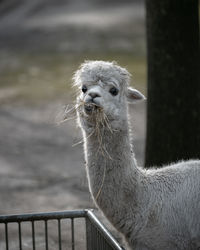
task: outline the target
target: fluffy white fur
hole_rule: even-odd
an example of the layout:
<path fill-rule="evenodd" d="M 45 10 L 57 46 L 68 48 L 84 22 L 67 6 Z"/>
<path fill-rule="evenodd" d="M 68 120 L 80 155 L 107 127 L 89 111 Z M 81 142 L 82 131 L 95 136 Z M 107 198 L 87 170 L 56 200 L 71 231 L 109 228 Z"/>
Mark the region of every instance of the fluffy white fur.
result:
<path fill-rule="evenodd" d="M 126 69 L 122 68 L 115 63 L 99 61 L 86 61 L 75 74 L 74 79 L 74 83 L 80 90 L 77 100 L 78 120 L 83 132 L 86 166 L 90 191 L 97 205 L 114 226 L 123 234 L 131 249 L 138 250 L 180 250 L 200 249 L 200 161 L 190 161 L 182 162 L 161 168 L 148 170 L 138 167 L 131 148 L 128 119 L 128 102 L 143 99 L 144 97 L 140 92 L 129 87 L 129 80 L 130 76 Z M 119 92 L 115 95 L 109 93 L 114 86 Z M 84 92 L 81 91 L 82 87 Z"/>

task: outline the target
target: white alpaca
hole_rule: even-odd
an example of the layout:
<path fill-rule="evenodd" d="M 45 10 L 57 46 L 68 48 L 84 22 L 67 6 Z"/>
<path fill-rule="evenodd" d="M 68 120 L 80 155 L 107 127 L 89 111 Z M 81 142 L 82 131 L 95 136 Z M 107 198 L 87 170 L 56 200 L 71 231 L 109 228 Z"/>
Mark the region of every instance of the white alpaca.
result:
<path fill-rule="evenodd" d="M 175 164 L 158 169 L 145 170 L 137 166 L 130 142 L 128 119 L 128 102 L 144 99 L 144 96 L 138 91 L 133 89 L 128 86 L 130 76 L 126 69 L 122 68 L 115 63 L 99 61 L 88 61 L 81 65 L 80 69 L 76 73 L 74 77 L 74 83 L 80 89 L 80 93 L 77 99 L 78 120 L 83 132 L 86 164 L 86 168 L 89 182 L 90 191 L 96 203 L 117 230 L 124 235 L 131 249 L 138 250 L 157 250 L 200 249 L 200 161 L 188 161 Z"/>

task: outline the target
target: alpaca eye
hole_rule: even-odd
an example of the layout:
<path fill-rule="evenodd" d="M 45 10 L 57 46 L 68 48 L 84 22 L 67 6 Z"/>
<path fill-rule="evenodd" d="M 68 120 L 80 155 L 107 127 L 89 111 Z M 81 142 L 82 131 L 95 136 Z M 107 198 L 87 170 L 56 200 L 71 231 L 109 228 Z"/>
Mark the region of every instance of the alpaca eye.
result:
<path fill-rule="evenodd" d="M 114 96 L 116 96 L 118 93 L 119 92 L 117 88 L 113 87 L 108 91 Z"/>
<path fill-rule="evenodd" d="M 82 92 L 85 93 L 86 93 L 87 89 L 87 88 L 84 84 L 82 87 Z"/>

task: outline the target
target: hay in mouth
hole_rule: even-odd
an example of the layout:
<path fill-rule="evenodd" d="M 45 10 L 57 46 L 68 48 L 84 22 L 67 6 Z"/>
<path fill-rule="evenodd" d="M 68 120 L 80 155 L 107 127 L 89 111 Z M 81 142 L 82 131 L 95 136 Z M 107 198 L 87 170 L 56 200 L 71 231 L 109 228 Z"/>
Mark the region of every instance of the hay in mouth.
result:
<path fill-rule="evenodd" d="M 102 108 L 96 104 L 94 103 L 85 103 L 84 106 L 84 110 L 86 114 L 90 115 L 94 113 L 95 111 L 95 113 L 100 110 L 102 110 Z"/>

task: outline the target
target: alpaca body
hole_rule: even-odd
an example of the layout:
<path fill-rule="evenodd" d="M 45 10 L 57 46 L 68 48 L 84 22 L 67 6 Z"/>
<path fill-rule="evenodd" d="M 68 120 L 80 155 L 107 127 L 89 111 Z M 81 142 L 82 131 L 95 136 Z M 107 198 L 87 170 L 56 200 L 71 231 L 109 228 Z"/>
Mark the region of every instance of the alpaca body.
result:
<path fill-rule="evenodd" d="M 77 100 L 78 105 L 78 120 L 83 132 L 86 166 L 90 191 L 95 202 L 118 231 L 122 233 L 127 241 L 132 250 L 196 250 L 200 245 L 200 161 L 192 161 L 182 162 L 159 169 L 154 169 L 146 170 L 138 167 L 135 159 L 130 141 L 130 137 L 128 119 L 128 107 L 127 100 L 133 99 L 134 100 L 143 99 L 143 95 L 135 90 L 128 88 L 128 72 L 124 69 L 114 64 L 96 61 L 98 62 L 86 62 L 79 71 L 75 74 L 75 83 L 83 89 Z M 98 118 L 100 113 L 101 119 Z"/>
<path fill-rule="evenodd" d="M 97 153 L 99 146 L 95 135 L 88 138 L 85 141 L 87 171 L 90 189 L 90 191 L 97 205 L 116 228 L 124 235 L 130 246 L 134 249 L 172 250 L 179 249 L 198 249 L 200 246 L 200 218 L 199 214 L 200 208 L 200 161 L 193 161 L 181 162 L 173 165 L 164 167 L 160 169 L 154 169 L 146 170 L 136 167 L 134 156 L 127 147 L 129 139 L 125 137 L 125 131 L 115 134 L 110 135 L 110 131 L 104 131 L 104 135 L 105 141 L 101 142 L 106 146 L 107 155 L 104 159 L 100 151 Z M 128 165 L 124 167 L 124 161 L 127 158 Z M 111 152 L 114 144 L 115 151 Z M 118 156 L 116 159 L 116 151 Z"/>

